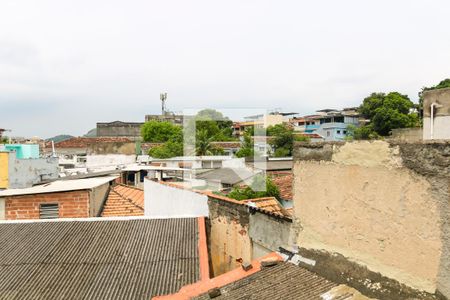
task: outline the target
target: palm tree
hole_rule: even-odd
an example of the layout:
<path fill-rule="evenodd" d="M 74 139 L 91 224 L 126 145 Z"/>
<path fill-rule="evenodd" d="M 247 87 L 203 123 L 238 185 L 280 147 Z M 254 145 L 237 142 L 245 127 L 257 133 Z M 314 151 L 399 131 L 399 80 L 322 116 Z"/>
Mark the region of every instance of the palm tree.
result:
<path fill-rule="evenodd" d="M 208 130 L 204 129 L 197 132 L 196 143 L 196 155 L 201 156 L 208 155 L 212 155 L 213 153 L 213 147 L 211 143 L 213 139 L 213 137 L 209 137 L 208 134 Z"/>

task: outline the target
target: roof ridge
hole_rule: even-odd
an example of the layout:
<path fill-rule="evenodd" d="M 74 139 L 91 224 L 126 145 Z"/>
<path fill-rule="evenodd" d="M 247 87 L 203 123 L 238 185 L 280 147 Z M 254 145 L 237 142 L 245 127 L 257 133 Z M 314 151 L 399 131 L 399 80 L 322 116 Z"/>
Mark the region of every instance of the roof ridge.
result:
<path fill-rule="evenodd" d="M 116 186 L 121 186 L 134 189 L 141 191 L 145 191 L 144 190 L 138 187 L 134 186 L 127 185 L 122 183 L 117 183 Z"/>

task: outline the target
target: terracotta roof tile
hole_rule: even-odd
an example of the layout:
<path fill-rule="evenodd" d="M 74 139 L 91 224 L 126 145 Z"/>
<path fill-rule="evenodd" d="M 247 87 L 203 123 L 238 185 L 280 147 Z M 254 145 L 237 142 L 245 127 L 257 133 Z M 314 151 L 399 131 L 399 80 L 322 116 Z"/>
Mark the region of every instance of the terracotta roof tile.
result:
<path fill-rule="evenodd" d="M 286 217 L 290 218 L 292 216 L 291 212 L 283 208 L 282 206 L 275 197 L 267 197 L 263 198 L 260 198 L 244 200 L 242 201 L 249 206 L 258 208 L 259 209 L 263 211 L 277 216 Z"/>
<path fill-rule="evenodd" d="M 292 173 L 288 174 L 274 174 L 272 178 L 273 183 L 277 186 L 280 192 L 280 197 L 284 200 L 292 201 L 293 199 L 293 177 Z"/>
<path fill-rule="evenodd" d="M 102 217 L 123 216 L 144 216 L 144 194 L 143 190 L 133 187 L 122 185 L 118 185 L 112 188 L 107 199 L 102 212 Z"/>
<path fill-rule="evenodd" d="M 58 148 L 86 148 L 91 144 L 99 143 L 116 142 L 132 142 L 130 139 L 122 137 L 94 137 L 90 138 L 86 137 L 75 137 L 70 139 L 55 143 L 55 147 Z M 46 142 L 45 147 L 46 148 L 51 148 L 51 142 Z"/>

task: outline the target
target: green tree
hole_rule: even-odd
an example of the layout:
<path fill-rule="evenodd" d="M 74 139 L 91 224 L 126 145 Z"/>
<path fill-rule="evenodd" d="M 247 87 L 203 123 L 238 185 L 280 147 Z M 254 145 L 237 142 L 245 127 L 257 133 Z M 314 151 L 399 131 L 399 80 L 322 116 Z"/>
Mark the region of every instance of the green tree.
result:
<path fill-rule="evenodd" d="M 283 124 L 278 124 L 273 126 L 269 126 L 267 129 L 267 135 L 273 138 L 269 139 L 269 144 L 275 149 L 274 156 L 279 157 L 292 156 L 294 138 L 293 129 Z"/>
<path fill-rule="evenodd" d="M 280 193 L 278 188 L 269 177 L 265 177 L 261 175 L 256 175 L 252 181 L 251 185 L 246 187 L 235 187 L 227 196 L 234 199 L 239 200 L 253 199 L 257 198 L 268 197 L 273 197 L 280 198 Z"/>
<path fill-rule="evenodd" d="M 192 128 L 195 128 L 196 134 L 197 137 L 198 132 L 207 131 L 207 136 L 211 138 L 211 141 L 227 141 L 236 140 L 232 136 L 232 128 L 233 122 L 229 118 L 225 117 L 222 113 L 212 109 L 205 109 L 198 112 L 194 117 L 190 119 L 187 125 L 186 132 L 186 137 L 192 137 L 194 132 Z"/>
<path fill-rule="evenodd" d="M 152 157 L 162 159 L 174 157 L 183 155 L 183 143 L 179 141 L 168 141 L 168 142 L 150 149 L 148 154 Z"/>
<path fill-rule="evenodd" d="M 241 148 L 237 151 L 235 155 L 240 158 L 245 157 L 252 157 L 255 155 L 254 148 L 254 144 L 251 133 L 253 133 L 249 131 L 245 131 L 247 132 L 244 132 L 243 141 Z"/>
<path fill-rule="evenodd" d="M 355 139 L 362 138 L 362 139 L 373 138 L 378 135 L 387 137 L 392 129 L 413 127 L 417 126 L 419 121 L 417 113 L 414 110 L 415 106 L 413 102 L 409 99 L 407 95 L 403 95 L 397 92 L 392 92 L 387 95 L 383 93 L 372 93 L 369 97 L 365 98 L 359 109 L 362 116 L 370 120 L 370 124 L 357 129 L 355 129 L 353 133 Z"/>
<path fill-rule="evenodd" d="M 182 128 L 169 122 L 149 121 L 144 124 L 141 128 L 141 135 L 144 141 L 147 142 L 158 143 L 162 143 L 167 142 L 171 140 L 180 140 L 182 137 Z"/>
<path fill-rule="evenodd" d="M 196 144 L 196 155 L 202 156 L 207 155 L 212 155 L 216 154 L 219 150 L 212 145 L 213 137 L 209 136 L 209 135 L 206 129 L 201 129 L 203 130 L 197 131 Z"/>

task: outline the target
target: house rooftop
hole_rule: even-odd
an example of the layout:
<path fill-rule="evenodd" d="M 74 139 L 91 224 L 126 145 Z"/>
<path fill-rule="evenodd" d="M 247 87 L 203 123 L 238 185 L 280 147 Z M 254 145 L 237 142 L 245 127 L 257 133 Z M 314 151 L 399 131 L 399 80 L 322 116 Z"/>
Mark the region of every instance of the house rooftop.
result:
<path fill-rule="evenodd" d="M 61 148 L 76 148 L 74 149 L 83 148 L 87 148 L 89 145 L 97 143 L 105 143 L 111 142 L 109 143 L 118 142 L 131 142 L 133 141 L 128 138 L 122 137 L 75 137 L 60 142 L 54 143 L 56 149 Z M 52 143 L 50 142 L 46 142 L 45 144 L 45 148 L 50 148 L 52 147 Z"/>
<path fill-rule="evenodd" d="M 182 156 L 169 158 L 163 159 L 157 159 L 155 158 L 151 160 L 155 162 L 174 161 L 200 161 L 205 160 L 209 161 L 216 160 L 216 161 L 229 160 L 233 158 L 230 156 L 221 155 L 223 156 Z"/>
<path fill-rule="evenodd" d="M 5 299 L 149 299 L 155 296 L 175 293 L 182 287 L 196 282 L 200 279 L 199 238 L 200 221 L 196 218 L 182 219 L 133 219 L 115 220 L 96 218 L 96 221 L 86 220 L 31 222 L 14 222 L 0 223 L 0 238 L 2 242 L 0 249 L 0 298 Z"/>
<path fill-rule="evenodd" d="M 127 216 L 144 216 L 144 191 L 138 188 L 124 185 L 115 185 L 110 191 L 107 199 L 104 205 L 101 216 L 104 217 Z"/>
<path fill-rule="evenodd" d="M 48 183 L 41 185 L 37 185 L 29 188 L 17 189 L 7 189 L 0 192 L 0 197 L 39 194 L 71 191 L 92 189 L 99 186 L 115 180 L 118 176 L 106 176 L 104 177 L 99 177 L 82 179 L 66 180 L 59 180 Z"/>
<path fill-rule="evenodd" d="M 258 300 L 286 299 L 307 300 L 315 299 L 320 300 L 371 300 L 354 289 L 344 284 L 339 285 L 320 276 L 306 269 L 289 262 L 279 262 L 274 265 L 264 266 L 259 267 L 260 270 L 228 284 L 222 286 L 218 285 L 216 294 L 221 294 L 213 299 L 221 300 L 232 299 L 232 300 L 243 299 L 249 300 L 253 299 Z M 199 300 L 205 299 L 210 299 L 209 292 L 192 298 Z M 259 263 L 262 265 L 264 260 Z"/>
<path fill-rule="evenodd" d="M 293 174 L 291 173 L 286 173 L 282 174 L 275 174 L 272 178 L 273 183 L 277 186 L 280 192 L 280 196 L 283 200 L 292 201 L 293 199 Z"/>
<path fill-rule="evenodd" d="M 201 173 L 201 174 L 197 175 L 197 179 L 202 179 L 208 181 L 220 182 L 224 184 L 228 184 L 233 185 L 248 179 L 260 173 L 243 168 L 220 168 Z"/>
<path fill-rule="evenodd" d="M 284 209 L 283 207 L 278 201 L 275 197 L 265 197 L 263 198 L 259 198 L 244 200 L 242 200 L 244 203 L 252 208 L 256 208 L 259 211 L 280 217 L 291 218 L 292 216 L 292 211 L 290 210 Z"/>

